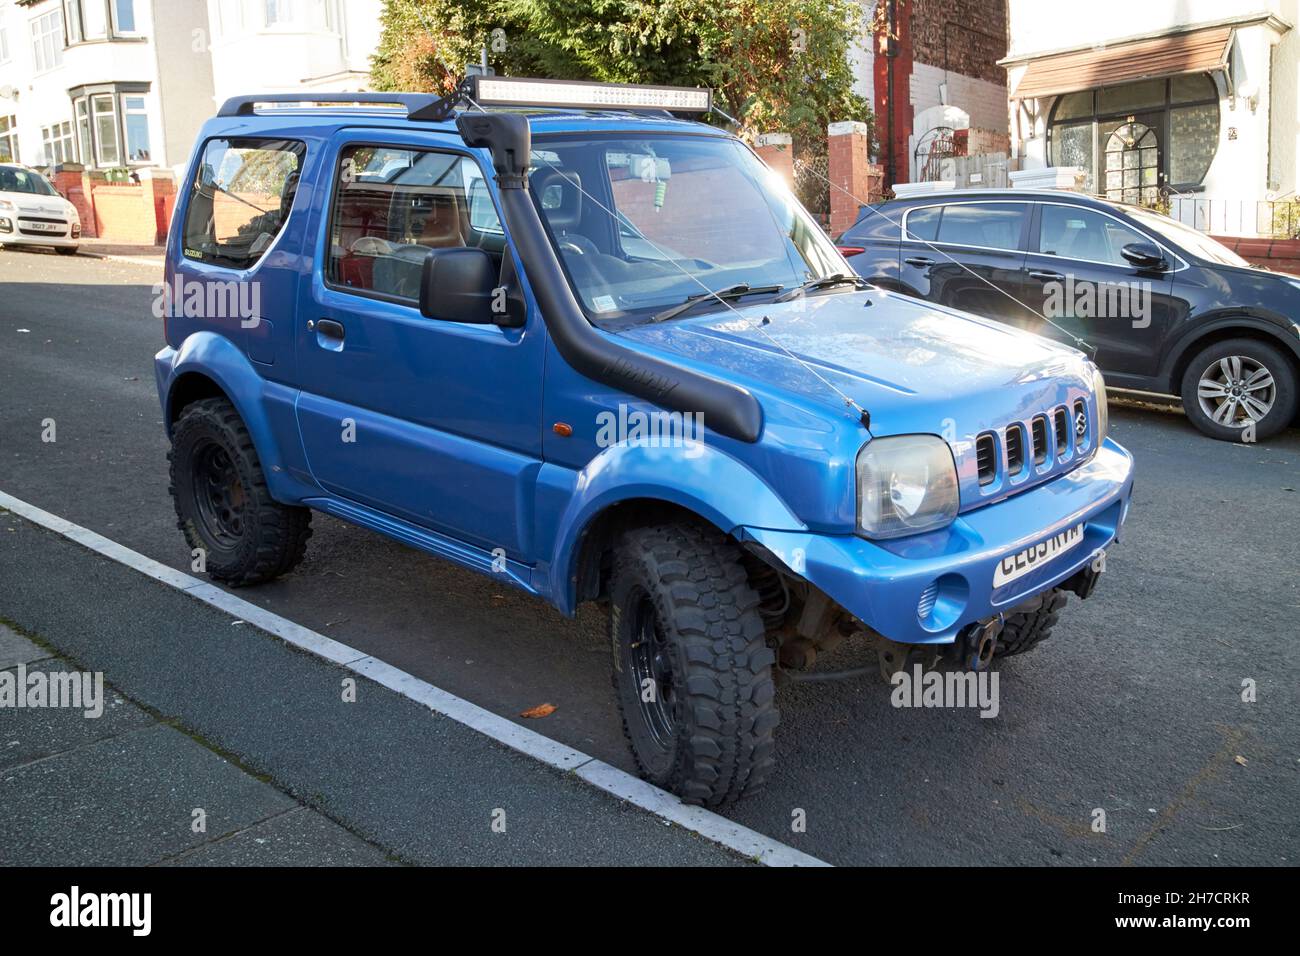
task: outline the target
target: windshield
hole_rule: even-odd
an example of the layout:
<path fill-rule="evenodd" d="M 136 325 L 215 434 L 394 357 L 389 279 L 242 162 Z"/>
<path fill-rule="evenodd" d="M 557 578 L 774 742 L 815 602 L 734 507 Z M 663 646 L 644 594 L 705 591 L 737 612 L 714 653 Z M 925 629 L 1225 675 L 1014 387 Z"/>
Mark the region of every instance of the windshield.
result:
<path fill-rule="evenodd" d="M 1141 224 L 1200 258 L 1223 265 L 1250 268 L 1250 264 L 1215 239 L 1171 218 L 1140 207 L 1126 207 L 1125 211 Z"/>
<path fill-rule="evenodd" d="M 0 192 L 23 193 L 50 196 L 57 195 L 56 189 L 42 176 L 30 170 L 13 167 L 0 167 Z"/>
<path fill-rule="evenodd" d="M 738 141 L 710 136 L 582 136 L 553 136 L 536 138 L 530 189 L 550 229 L 571 282 L 588 315 L 597 320 L 629 316 L 641 320 L 698 293 L 744 284 L 772 295 L 848 269 L 828 238 L 773 173 Z M 716 300 L 702 302 L 699 311 L 725 307 Z"/>

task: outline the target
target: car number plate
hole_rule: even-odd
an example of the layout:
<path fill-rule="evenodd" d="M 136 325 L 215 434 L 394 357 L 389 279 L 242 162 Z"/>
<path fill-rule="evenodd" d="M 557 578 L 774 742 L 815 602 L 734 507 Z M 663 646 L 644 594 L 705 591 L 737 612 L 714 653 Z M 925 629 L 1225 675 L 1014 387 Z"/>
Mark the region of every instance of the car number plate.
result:
<path fill-rule="evenodd" d="M 1014 554 L 1005 556 L 995 569 L 993 583 L 995 589 L 1011 583 L 1052 560 L 1082 541 L 1083 537 L 1084 525 L 1080 524 Z"/>
<path fill-rule="evenodd" d="M 23 224 L 23 228 L 39 232 L 62 232 L 66 227 L 57 224 L 33 222 L 28 222 Z"/>

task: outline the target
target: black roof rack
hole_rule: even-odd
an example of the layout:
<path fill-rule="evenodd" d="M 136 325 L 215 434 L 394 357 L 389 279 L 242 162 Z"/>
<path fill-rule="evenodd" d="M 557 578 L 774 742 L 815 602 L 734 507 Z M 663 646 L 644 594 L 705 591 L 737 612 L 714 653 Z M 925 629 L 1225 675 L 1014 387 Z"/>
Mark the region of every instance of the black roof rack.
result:
<path fill-rule="evenodd" d="M 443 98 L 434 93 L 318 93 L 303 92 L 248 95 L 232 97 L 225 102 L 218 113 L 218 117 L 255 116 L 257 106 L 263 104 L 368 105 L 405 107 L 409 119 L 417 120 L 446 118 L 435 114 L 435 110 L 442 102 Z"/>

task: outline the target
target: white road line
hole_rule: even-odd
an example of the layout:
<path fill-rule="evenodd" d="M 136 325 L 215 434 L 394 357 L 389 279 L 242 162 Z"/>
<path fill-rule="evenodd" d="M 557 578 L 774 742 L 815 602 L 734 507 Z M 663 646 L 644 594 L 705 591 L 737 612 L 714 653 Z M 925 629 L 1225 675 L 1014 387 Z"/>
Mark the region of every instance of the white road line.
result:
<path fill-rule="evenodd" d="M 825 866 L 829 864 L 702 808 L 683 804 L 677 797 L 619 769 L 520 725 L 400 670 L 384 662 L 244 600 L 206 582 L 173 569 L 102 536 L 0 491 L 0 507 L 100 554 L 261 629 L 298 648 L 346 668 L 529 757 L 561 770 L 572 771 L 590 785 L 744 856 L 770 866 Z"/>

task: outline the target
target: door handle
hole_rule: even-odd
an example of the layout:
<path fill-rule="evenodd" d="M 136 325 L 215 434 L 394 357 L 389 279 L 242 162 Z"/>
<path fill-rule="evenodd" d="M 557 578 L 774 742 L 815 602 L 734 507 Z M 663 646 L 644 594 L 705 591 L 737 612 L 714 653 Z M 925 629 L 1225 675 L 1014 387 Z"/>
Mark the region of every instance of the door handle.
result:
<path fill-rule="evenodd" d="M 1028 272 L 1030 277 L 1044 281 L 1057 281 L 1064 280 L 1065 276 L 1057 272 L 1038 270 Z"/>
<path fill-rule="evenodd" d="M 923 267 L 933 265 L 934 261 L 931 259 L 923 257 L 909 257 L 904 260 L 905 264 L 920 268 Z"/>
<path fill-rule="evenodd" d="M 321 319 L 315 323 L 315 329 L 318 334 L 331 339 L 335 339 L 341 342 L 345 337 L 345 330 L 343 325 L 339 322 L 327 319 Z M 309 323 L 309 330 L 311 327 L 311 323 Z"/>

